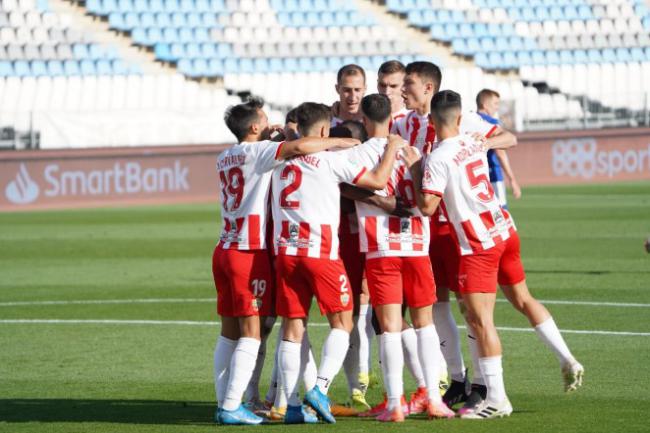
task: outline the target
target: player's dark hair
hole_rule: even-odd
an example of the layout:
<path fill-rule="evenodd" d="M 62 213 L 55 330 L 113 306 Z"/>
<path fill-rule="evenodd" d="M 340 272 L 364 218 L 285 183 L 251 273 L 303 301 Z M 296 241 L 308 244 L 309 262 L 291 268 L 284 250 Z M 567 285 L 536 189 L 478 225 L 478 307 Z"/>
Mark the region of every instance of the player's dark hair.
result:
<path fill-rule="evenodd" d="M 367 141 L 368 137 L 367 132 L 363 124 L 360 122 L 352 120 L 348 120 L 343 122 L 336 127 L 330 129 L 330 137 L 342 137 L 353 138 L 357 139 L 362 142 Z"/>
<path fill-rule="evenodd" d="M 389 98 L 385 95 L 376 93 L 377 94 L 366 95 L 361 102 L 361 108 L 362 112 L 367 118 L 376 123 L 383 123 L 389 120 L 391 115 L 391 106 Z"/>
<path fill-rule="evenodd" d="M 297 117 L 296 113 L 297 111 L 297 107 L 295 107 L 288 112 L 285 117 L 285 124 L 292 123 L 297 123 Z"/>
<path fill-rule="evenodd" d="M 500 94 L 497 92 L 493 90 L 489 89 L 485 88 L 487 89 L 483 89 L 477 94 L 476 99 L 477 109 L 479 110 L 484 108 L 485 101 L 489 99 L 490 98 L 495 97 L 500 98 Z"/>
<path fill-rule="evenodd" d="M 337 74 L 337 84 L 340 84 L 342 79 L 347 76 L 360 74 L 363 78 L 365 84 L 366 79 L 366 75 L 364 70 L 361 66 L 354 64 L 348 64 L 340 68 Z"/>
<path fill-rule="evenodd" d="M 456 117 L 462 108 L 461 97 L 459 94 L 451 90 L 445 90 L 435 94 L 432 99 L 431 104 L 431 114 L 436 122 L 445 125 L 449 125 L 455 121 Z"/>
<path fill-rule="evenodd" d="M 397 60 L 392 60 L 384 62 L 379 68 L 378 74 L 382 74 L 387 75 L 395 73 L 405 73 L 406 69 L 403 63 Z"/>
<path fill-rule="evenodd" d="M 305 102 L 296 107 L 296 117 L 298 126 L 298 130 L 303 137 L 308 135 L 309 132 L 313 126 L 321 122 L 325 122 L 329 123 L 331 120 L 331 110 L 329 106 L 319 103 L 309 102 Z"/>
<path fill-rule="evenodd" d="M 225 122 L 228 128 L 235 136 L 240 143 L 247 135 L 250 128 L 259 118 L 258 110 L 264 107 L 264 101 L 260 98 L 250 98 L 247 102 L 228 107 L 225 112 L 224 117 Z"/>
<path fill-rule="evenodd" d="M 416 62 L 409 63 L 406 67 L 406 74 L 416 74 L 424 81 L 432 81 L 434 88 L 434 92 L 438 92 L 440 88 L 442 78 L 442 74 L 440 68 L 433 63 L 425 61 L 414 61 Z"/>

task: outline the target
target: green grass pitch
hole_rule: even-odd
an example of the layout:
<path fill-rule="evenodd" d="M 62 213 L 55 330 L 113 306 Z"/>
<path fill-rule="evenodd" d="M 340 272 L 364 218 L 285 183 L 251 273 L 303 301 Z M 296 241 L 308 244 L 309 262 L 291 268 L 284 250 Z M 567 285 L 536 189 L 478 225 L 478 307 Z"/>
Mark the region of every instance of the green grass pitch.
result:
<path fill-rule="evenodd" d="M 229 428 L 213 425 L 212 351 L 219 327 L 207 325 L 112 323 L 16 323 L 15 319 L 94 320 L 216 321 L 210 267 L 212 250 L 219 231 L 217 204 L 0 214 L 0 432 L 209 432 L 217 430 L 248 431 L 252 428 Z M 558 363 L 532 332 L 502 330 L 506 387 L 515 410 L 511 418 L 486 422 L 407 420 L 403 425 L 381 425 L 373 420 L 340 418 L 335 426 L 261 426 L 260 430 L 301 432 L 323 430 L 353 432 L 372 431 L 507 432 L 648 432 L 644 412 L 650 404 L 650 256 L 642 246 L 650 231 L 650 186 L 649 182 L 591 186 L 526 188 L 522 200 L 509 202 L 522 238 L 523 258 L 532 292 L 540 299 L 570 302 L 547 304 L 561 329 L 590 331 L 586 333 L 565 333 L 566 340 L 586 369 L 585 386 L 572 396 L 563 394 Z M 498 326 L 525 329 L 528 322 L 502 301 L 497 304 L 496 318 Z M 47 301 L 157 299 L 173 299 L 156 303 L 41 303 Z M 340 373 L 331 393 L 337 402 L 346 399 L 345 377 Z M 311 330 L 313 345 L 319 350 L 327 328 L 314 326 Z M 262 393 L 266 391 L 271 365 L 267 362 L 263 376 Z M 369 392 L 369 401 L 378 402 L 381 391 L 376 387 Z M 637 335 L 598 334 L 591 331 L 629 332 Z M 596 305 L 574 304 L 570 301 L 593 301 Z M 413 390 L 413 382 L 406 376 L 406 390 Z M 275 331 L 268 345 L 272 353 Z M 324 322 L 316 313 L 313 320 Z"/>

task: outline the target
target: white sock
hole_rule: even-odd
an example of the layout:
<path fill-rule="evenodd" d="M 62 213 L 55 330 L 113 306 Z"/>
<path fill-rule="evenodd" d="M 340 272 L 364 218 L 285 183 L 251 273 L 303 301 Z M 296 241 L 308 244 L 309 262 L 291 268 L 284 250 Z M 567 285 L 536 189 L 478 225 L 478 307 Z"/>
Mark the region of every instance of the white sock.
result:
<path fill-rule="evenodd" d="M 441 356 L 435 349 L 440 346 L 439 338 L 434 325 L 432 324 L 416 330 L 418 346 L 418 351 L 420 362 L 424 375 L 428 392 L 429 400 L 436 403 L 441 402 L 440 390 L 439 389 L 440 375 L 439 377 Z"/>
<path fill-rule="evenodd" d="M 481 357 L 479 360 L 480 368 L 487 387 L 487 395 L 486 400 L 491 403 L 496 404 L 503 402 L 506 398 L 505 386 L 503 377 L 502 360 L 502 356 L 494 356 L 492 357 Z"/>
<path fill-rule="evenodd" d="M 229 368 L 231 358 L 237 344 L 237 340 L 232 340 L 223 336 L 219 336 L 214 351 L 214 370 L 215 392 L 218 405 L 220 408 L 224 401 L 229 377 Z"/>
<path fill-rule="evenodd" d="M 439 302 L 433 305 L 433 315 L 435 327 L 440 340 L 440 347 L 450 373 L 453 380 L 461 382 L 465 380 L 465 366 L 463 360 L 460 344 L 460 338 L 456 322 L 452 313 L 450 303 L 448 302 Z"/>
<path fill-rule="evenodd" d="M 359 341 L 358 342 L 358 369 L 360 374 L 368 374 L 369 370 L 370 348 L 370 338 L 367 333 L 367 321 L 369 309 L 368 304 L 362 304 L 360 307 L 359 316 L 355 327 L 357 328 Z"/>
<path fill-rule="evenodd" d="M 361 388 L 358 381 L 360 357 L 359 351 L 360 337 L 360 330 L 358 326 L 358 317 L 355 317 L 354 322 L 355 324 L 350 335 L 349 345 L 343 364 L 344 370 L 348 384 L 349 394 L 352 395 L 352 390 Z"/>
<path fill-rule="evenodd" d="M 535 327 L 535 331 L 540 339 L 551 349 L 562 366 L 572 362 L 575 360 L 564 340 L 552 317 L 549 317 L 548 319 Z"/>
<path fill-rule="evenodd" d="M 237 346 L 233 354 L 230 365 L 230 376 L 224 402 L 222 406 L 224 410 L 236 410 L 241 404 L 242 396 L 249 382 L 255 366 L 260 345 L 260 341 L 254 338 L 249 338 L 243 337 L 238 340 Z"/>
<path fill-rule="evenodd" d="M 402 333 L 397 332 L 393 333 L 386 332 L 381 335 L 383 349 L 383 358 L 384 382 L 387 394 L 388 402 L 388 407 L 390 411 L 401 404 L 401 397 L 403 394 L 403 381 L 402 377 L 404 362 L 404 356 L 400 346 L 402 346 Z"/>
<path fill-rule="evenodd" d="M 256 362 L 252 375 L 244 394 L 244 401 L 248 402 L 251 401 L 259 401 L 260 397 L 259 390 L 259 383 L 266 356 L 266 342 L 267 338 L 265 338 L 261 341 L 257 355 Z"/>
<path fill-rule="evenodd" d="M 368 304 L 368 311 L 365 316 L 366 317 L 365 330 L 365 337 L 368 344 L 367 355 L 367 362 L 368 372 L 370 372 L 370 368 L 372 365 L 372 343 L 376 335 L 372 322 L 373 313 L 372 309 Z M 363 368 L 363 363 L 360 367 Z M 363 304 L 361 307 L 363 308 Z"/>
<path fill-rule="evenodd" d="M 467 335 L 468 339 L 468 344 L 472 360 L 473 375 L 472 380 L 472 384 L 487 385 L 482 375 L 479 363 L 479 359 L 480 357 L 478 347 L 477 338 L 468 333 Z"/>
<path fill-rule="evenodd" d="M 334 378 L 341 368 L 346 355 L 349 344 L 350 335 L 345 330 L 333 328 L 328 335 L 323 345 L 320 365 L 318 371 L 318 375 L 316 384 L 323 393 L 327 394 L 329 388 Z"/>
<path fill-rule="evenodd" d="M 384 359 L 384 351 L 383 340 L 381 336 L 381 334 L 377 335 L 376 336 L 377 340 L 378 360 L 379 366 L 382 374 L 382 378 L 385 375 L 383 359 Z"/>
<path fill-rule="evenodd" d="M 306 390 L 311 390 L 316 384 L 317 377 L 318 373 L 316 364 L 311 347 L 311 346 L 307 331 L 305 330 L 301 347 L 301 359 L 305 361 L 305 366 L 303 374 L 303 383 Z"/>
<path fill-rule="evenodd" d="M 268 402 L 274 402 L 276 398 L 278 392 L 278 388 L 280 380 L 280 376 L 278 370 L 279 363 L 278 358 L 279 349 L 283 334 L 283 327 L 281 326 L 278 332 L 276 340 L 276 345 L 274 353 L 274 361 L 271 376 L 270 382 L 269 389 L 264 399 Z"/>
<path fill-rule="evenodd" d="M 289 405 L 296 406 L 300 406 L 301 402 L 299 395 L 299 378 L 304 367 L 301 361 L 301 344 L 283 340 L 280 345 L 279 355 L 280 373 L 282 377 L 282 384 L 284 393 Z"/>
<path fill-rule="evenodd" d="M 423 371 L 418 352 L 418 339 L 415 330 L 411 327 L 401 331 L 401 340 L 403 351 L 403 359 L 409 371 L 415 380 L 418 388 L 426 387 L 426 380 Z"/>

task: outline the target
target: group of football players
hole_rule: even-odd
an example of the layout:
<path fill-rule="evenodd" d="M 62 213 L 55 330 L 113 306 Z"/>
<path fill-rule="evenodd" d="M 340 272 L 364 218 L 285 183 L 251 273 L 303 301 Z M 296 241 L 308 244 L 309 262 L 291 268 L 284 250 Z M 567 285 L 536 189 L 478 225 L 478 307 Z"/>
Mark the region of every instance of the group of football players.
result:
<path fill-rule="evenodd" d="M 389 60 L 378 70 L 377 93 L 366 94 L 366 74 L 358 65 L 346 65 L 338 71 L 336 89 L 340 99 L 331 106 L 307 101 L 289 112 L 284 126 L 270 126 L 261 101 L 255 99 L 229 108 L 224 121 L 239 142 L 218 155 L 217 167 L 221 188 L 222 233 L 212 259 L 221 329 L 213 357 L 218 409 L 214 421 L 223 424 L 259 424 L 270 418 L 289 424 L 333 422 L 339 414 L 369 416 L 385 422 L 402 422 L 410 414 L 425 414 L 430 418 L 487 419 L 511 415 L 512 408 L 504 387 L 501 345 L 493 318 L 498 286 L 511 304 L 527 317 L 538 336 L 558 358 L 567 392 L 581 386 L 584 369 L 573 357 L 548 310 L 529 293 L 520 256 L 520 240 L 505 201 L 505 191 L 488 165 L 488 152 L 496 151 L 517 198 L 521 194 L 503 150 L 516 145 L 516 136 L 502 128 L 495 117 L 499 94 L 486 88 L 477 95 L 477 112 L 465 110 L 460 95 L 451 90 L 439 91 L 443 73 L 433 62 L 417 61 L 408 65 Z M 369 383 L 371 343 L 376 334 L 386 399 L 373 408 L 364 399 Z M 313 296 L 329 325 L 318 366 L 313 356 L 307 326 Z M 449 303 L 452 292 L 465 320 L 472 363 L 470 376 L 462 358 L 459 332 Z M 343 366 L 350 396 L 348 412 L 331 404 L 327 391 Z M 274 362 L 271 385 L 263 401 L 258 393 L 261 372 L 266 358 Z M 282 320 L 274 357 L 266 357 L 266 341 L 278 315 Z M 407 402 L 403 382 L 405 364 L 418 387 Z"/>

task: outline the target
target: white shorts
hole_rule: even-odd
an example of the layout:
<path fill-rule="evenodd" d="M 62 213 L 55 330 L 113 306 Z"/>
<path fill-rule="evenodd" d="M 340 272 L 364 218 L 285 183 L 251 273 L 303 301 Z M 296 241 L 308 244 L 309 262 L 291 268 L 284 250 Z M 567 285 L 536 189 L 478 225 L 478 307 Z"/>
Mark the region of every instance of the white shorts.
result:
<path fill-rule="evenodd" d="M 494 181 L 496 182 L 491 182 L 493 188 L 501 206 L 507 206 L 506 186 L 504 181 Z"/>

